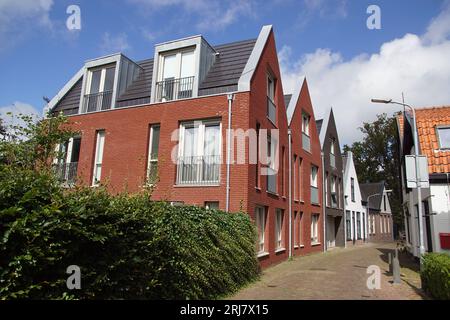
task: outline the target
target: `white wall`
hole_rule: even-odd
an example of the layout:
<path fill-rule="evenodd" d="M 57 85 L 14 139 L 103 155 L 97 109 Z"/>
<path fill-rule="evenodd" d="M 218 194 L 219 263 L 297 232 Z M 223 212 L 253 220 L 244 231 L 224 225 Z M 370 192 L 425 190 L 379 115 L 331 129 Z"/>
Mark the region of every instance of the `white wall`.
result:
<path fill-rule="evenodd" d="M 431 217 L 431 228 L 433 248 L 433 252 L 450 252 L 450 250 L 441 249 L 439 235 L 439 233 L 450 233 L 450 213 L 449 186 L 446 184 L 431 184 L 430 188 L 432 196 L 431 199 L 432 207 L 431 205 L 433 215 Z"/>

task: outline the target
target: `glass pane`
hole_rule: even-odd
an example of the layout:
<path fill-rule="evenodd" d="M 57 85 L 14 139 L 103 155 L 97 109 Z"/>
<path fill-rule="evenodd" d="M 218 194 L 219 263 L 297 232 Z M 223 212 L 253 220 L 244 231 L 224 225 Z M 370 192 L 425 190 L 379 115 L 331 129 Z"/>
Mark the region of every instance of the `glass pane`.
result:
<path fill-rule="evenodd" d="M 152 160 L 156 160 L 158 157 L 159 143 L 160 131 L 160 127 L 158 126 L 152 126 L 151 131 L 151 150 L 150 157 Z"/>
<path fill-rule="evenodd" d="M 111 67 L 106 69 L 105 82 L 104 87 L 104 91 L 112 91 L 114 86 L 115 67 Z"/>
<path fill-rule="evenodd" d="M 96 163 L 102 163 L 103 154 L 104 142 L 104 132 L 99 132 L 97 138 L 97 154 Z"/>
<path fill-rule="evenodd" d="M 220 137 L 220 127 L 217 123 L 217 125 L 209 125 L 205 127 L 204 149 L 204 155 L 207 156 L 216 156 L 220 155 L 220 143 L 219 145 Z"/>
<path fill-rule="evenodd" d="M 70 161 L 71 163 L 78 162 L 80 153 L 81 139 L 82 138 L 74 138 L 73 142 L 71 158 Z"/>
<path fill-rule="evenodd" d="M 440 148 L 450 148 L 450 128 L 439 128 L 438 130 L 439 136 Z"/>
<path fill-rule="evenodd" d="M 172 78 L 176 78 L 178 77 L 178 73 L 176 69 L 176 55 L 168 55 L 164 57 L 163 77 L 163 81 L 165 79 Z"/>
<path fill-rule="evenodd" d="M 194 76 L 195 74 L 195 60 L 194 51 L 192 51 L 188 52 L 182 53 L 181 70 L 181 74 L 180 76 L 181 78 Z"/>
<path fill-rule="evenodd" d="M 198 127 L 187 127 L 185 128 L 184 147 L 184 157 L 189 157 L 196 156 L 197 154 L 198 133 Z"/>
<path fill-rule="evenodd" d="M 98 93 L 100 88 L 101 70 L 96 70 L 92 72 L 91 77 L 91 81 L 90 94 L 97 93 Z"/>

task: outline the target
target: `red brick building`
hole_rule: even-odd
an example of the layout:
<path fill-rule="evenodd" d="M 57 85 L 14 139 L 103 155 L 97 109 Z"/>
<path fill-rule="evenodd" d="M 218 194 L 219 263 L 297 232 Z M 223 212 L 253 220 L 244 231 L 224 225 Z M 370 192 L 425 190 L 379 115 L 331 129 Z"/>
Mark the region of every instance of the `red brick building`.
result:
<path fill-rule="evenodd" d="M 306 82 L 285 102 L 273 30 L 271 26 L 264 26 L 256 39 L 215 46 L 211 46 L 203 37 L 198 36 L 157 44 L 153 59 L 135 62 L 121 54 L 112 55 L 88 61 L 49 103 L 48 111 L 68 114 L 72 127 L 81 134 L 61 147 L 65 155 L 54 162 L 66 184 L 77 183 L 94 186 L 103 183 L 113 192 L 128 191 L 137 192 L 147 183 L 154 185 L 153 198 L 179 204 L 191 204 L 232 211 L 245 210 L 254 219 L 259 231 L 258 255 L 263 267 L 287 259 L 290 254 L 297 255 L 323 250 L 322 173 L 319 138 L 315 126 L 314 113 Z M 235 130 L 230 133 L 232 144 L 227 144 L 229 128 Z"/>

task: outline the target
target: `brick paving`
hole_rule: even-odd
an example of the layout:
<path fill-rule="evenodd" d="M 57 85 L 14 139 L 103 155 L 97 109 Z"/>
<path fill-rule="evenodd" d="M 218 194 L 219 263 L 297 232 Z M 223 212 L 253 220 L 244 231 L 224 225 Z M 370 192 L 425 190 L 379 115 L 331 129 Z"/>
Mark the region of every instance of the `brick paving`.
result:
<path fill-rule="evenodd" d="M 402 284 L 392 284 L 392 276 L 389 272 L 387 253 L 392 252 L 396 245 L 395 243 L 372 243 L 348 248 L 338 248 L 325 253 L 295 258 L 264 270 L 260 280 L 250 285 L 228 299 L 266 299 L 270 300 L 277 299 L 295 300 L 310 299 L 353 300 L 376 299 L 401 300 L 410 300 L 427 299 L 420 288 L 420 278 L 417 272 L 417 264 L 404 254 L 400 256 Z M 369 265 L 378 265 L 381 270 L 381 290 L 369 290 L 365 284 L 369 275 L 366 271 Z"/>

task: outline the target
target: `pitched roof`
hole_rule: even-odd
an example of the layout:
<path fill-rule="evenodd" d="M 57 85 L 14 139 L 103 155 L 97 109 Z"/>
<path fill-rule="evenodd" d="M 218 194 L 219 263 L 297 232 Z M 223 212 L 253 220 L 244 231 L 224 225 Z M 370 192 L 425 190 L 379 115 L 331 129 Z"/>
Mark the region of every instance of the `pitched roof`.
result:
<path fill-rule="evenodd" d="M 363 202 L 367 202 L 367 197 L 371 195 L 377 194 L 379 194 L 370 198 L 370 209 L 376 210 L 380 210 L 381 208 L 382 197 L 385 186 L 385 181 L 380 181 L 382 182 L 369 183 L 365 183 L 358 185 L 360 186 L 360 190 Z"/>
<path fill-rule="evenodd" d="M 319 134 L 320 134 L 323 123 L 323 119 L 318 119 L 320 120 L 316 120 L 316 127 Z"/>
<path fill-rule="evenodd" d="M 420 151 L 420 153 L 427 156 L 428 164 L 429 174 L 438 173 L 445 173 L 450 172 L 450 150 L 441 150 L 439 144 L 436 127 L 439 126 L 450 126 L 450 106 L 443 106 L 441 107 L 436 107 L 415 109 Z M 405 140 L 404 133 L 405 135 L 404 117 L 400 114 L 397 119 L 401 135 Z"/>
<path fill-rule="evenodd" d="M 288 95 L 284 95 L 284 97 L 285 107 L 288 108 L 290 101 L 292 97 L 292 94 L 286 94 Z"/>

